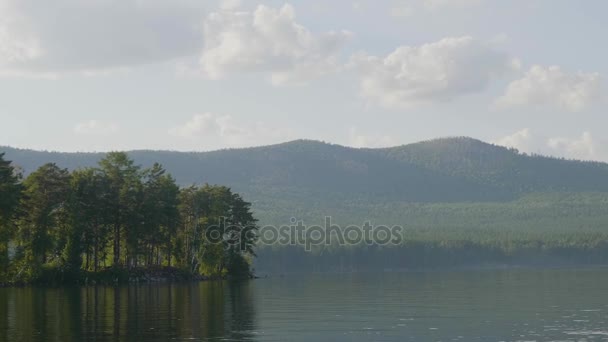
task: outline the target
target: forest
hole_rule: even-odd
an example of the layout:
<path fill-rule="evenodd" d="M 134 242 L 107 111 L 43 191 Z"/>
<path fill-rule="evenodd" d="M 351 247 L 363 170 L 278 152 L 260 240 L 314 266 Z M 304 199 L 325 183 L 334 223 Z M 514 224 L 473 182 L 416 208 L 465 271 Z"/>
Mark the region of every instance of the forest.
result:
<path fill-rule="evenodd" d="M 0 283 L 9 284 L 32 283 L 79 283 L 85 281 L 127 281 L 135 276 L 155 272 L 162 275 L 170 274 L 181 279 L 191 279 L 204 277 L 249 277 L 252 273 L 250 266 L 256 240 L 257 222 L 252 213 L 250 204 L 228 187 L 213 185 L 179 187 L 173 177 L 157 162 L 148 168 L 141 168 L 123 152 L 111 152 L 101 159 L 96 167 L 79 168 L 71 172 L 53 163 L 44 164 L 24 178 L 18 169 L 0 153 Z"/>
<path fill-rule="evenodd" d="M 319 200 L 305 212 L 293 210 L 294 202 L 285 201 L 255 209 L 262 227 L 268 222 L 281 222 L 289 225 L 290 213 L 308 225 L 323 225 L 323 215 L 331 215 L 332 222 L 341 226 L 360 225 L 369 220 L 373 225 L 403 226 L 403 239 L 401 245 L 385 246 L 316 246 L 311 253 L 300 247 L 257 246 L 256 271 L 262 275 L 297 271 L 335 272 L 397 270 L 416 270 L 490 267 L 562 267 L 602 265 L 608 264 L 608 194 L 599 192 L 565 193 L 564 192 L 530 194 L 513 201 L 497 202 L 417 203 L 411 202 L 355 200 L 344 197 L 340 200 Z"/>
<path fill-rule="evenodd" d="M 185 198 L 201 191 L 208 197 L 222 197 L 220 187 L 209 186 L 191 189 L 190 184 L 223 184 L 252 202 L 246 209 L 256 217 L 258 225 L 288 225 L 293 217 L 309 225 L 322 224 L 327 215 L 339 226 L 362 225 L 366 220 L 376 225 L 399 225 L 404 227 L 403 244 L 387 248 L 372 246 L 320 246 L 311 253 L 298 246 L 264 246 L 257 242 L 253 264 L 259 275 L 303 271 L 337 271 L 516 265 L 608 265 L 608 164 L 532 155 L 465 137 L 437 139 L 388 148 L 353 148 L 311 140 L 299 140 L 276 145 L 206 152 L 130 151 L 123 157 L 147 168 L 132 171 L 140 177 L 137 194 L 140 208 L 129 208 L 140 215 L 147 215 L 146 193 L 151 191 L 147 183 L 159 161 L 176 179 L 163 181 L 178 192 L 178 214 L 171 214 L 177 221 L 164 221 L 167 216 L 155 216 L 155 225 L 120 223 L 120 249 L 114 254 L 114 223 L 102 222 L 105 239 L 102 250 L 89 246 L 96 241 L 85 234 L 82 269 L 112 268 L 115 254 L 119 255 L 117 265 L 158 263 L 189 270 L 199 267 L 198 273 L 211 274 L 208 264 L 209 250 L 198 246 L 196 259 L 188 241 L 191 218 L 185 212 Z M 113 155 L 104 153 L 72 153 L 25 150 L 6 147 L 2 149 L 25 180 L 15 182 L 27 188 L 28 180 L 47 160 L 65 166 L 72 173 L 71 182 L 77 181 L 85 170 L 106 179 L 110 174 L 105 161 Z M 23 214 L 27 196 L 21 196 L 16 223 L 7 230 L 15 266 L 26 256 L 22 232 L 27 215 Z M 225 215 L 225 209 L 217 208 L 200 214 L 212 217 Z M 64 255 L 55 248 L 67 246 L 64 238 L 53 241 L 54 255 Z M 20 272 L 20 267 L 12 267 L 12 272 Z M 150 230 L 160 232 L 153 235 L 145 233 Z M 135 196 L 128 191 L 121 196 Z"/>

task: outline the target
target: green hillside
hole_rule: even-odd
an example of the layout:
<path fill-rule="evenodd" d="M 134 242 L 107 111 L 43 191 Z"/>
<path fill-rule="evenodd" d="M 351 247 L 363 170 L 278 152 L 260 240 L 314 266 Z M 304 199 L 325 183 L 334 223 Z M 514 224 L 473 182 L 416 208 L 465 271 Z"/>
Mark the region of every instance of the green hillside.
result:
<path fill-rule="evenodd" d="M 558 191 L 608 191 L 608 184 L 605 180 L 608 169 L 608 164 L 597 162 L 586 162 L 553 158 L 536 155 L 521 154 L 516 150 L 488 144 L 478 140 L 463 137 L 439 139 L 403 146 L 378 150 L 389 158 L 409 163 L 450 176 L 461 177 L 475 183 L 493 187 L 501 192 L 516 195 L 531 192 Z"/>
<path fill-rule="evenodd" d="M 375 265 L 372 261 L 381 258 L 385 267 L 406 267 L 468 264 L 476 262 L 505 263 L 559 258 L 563 262 L 608 263 L 608 164 L 561 159 L 522 154 L 517 151 L 462 137 L 439 139 L 390 148 L 374 149 L 358 149 L 314 141 L 302 140 L 269 146 L 208 152 L 130 151 L 129 156 L 145 167 L 159 160 L 181 185 L 210 183 L 229 186 L 253 203 L 252 207 L 261 224 L 284 225 L 294 216 L 308 224 L 321 224 L 328 215 L 339 225 L 371 223 L 405 226 L 408 248 L 384 249 L 380 255 L 366 247 L 360 249 L 325 247 L 310 254 L 290 248 L 261 247 L 259 267 L 284 270 L 294 262 L 302 268 L 319 270 L 336 268 L 335 260 L 340 260 L 340 268 L 344 268 L 346 257 L 351 268 Z M 27 174 L 46 162 L 53 162 L 70 169 L 95 165 L 104 153 L 62 153 L 0 148 L 8 160 L 12 160 Z"/>
<path fill-rule="evenodd" d="M 520 154 L 515 150 L 500 147 L 469 138 L 444 138 L 396 147 L 380 149 L 358 149 L 306 140 L 300 140 L 271 146 L 192 153 L 164 151 L 132 151 L 128 154 L 138 163 L 146 167 L 159 160 L 181 185 L 210 183 L 226 185 L 243 194 L 252 202 L 262 222 L 272 224 L 286 222 L 291 216 L 306 217 L 332 215 L 355 221 L 365 218 L 401 223 L 408 215 L 402 208 L 412 203 L 503 202 L 516 200 L 528 194 L 545 193 L 608 192 L 608 163 L 586 162 Z M 4 147 L 0 150 L 27 174 L 47 162 L 54 162 L 69 169 L 93 166 L 103 157 L 104 153 L 65 153 L 24 150 Z M 380 215 L 382 208 L 392 211 Z"/>
<path fill-rule="evenodd" d="M 133 151 L 128 153 L 139 165 L 148 166 L 157 160 L 167 168 L 181 184 L 204 183 L 228 184 L 237 190 L 249 193 L 254 201 L 266 196 L 291 196 L 284 191 L 298 191 L 313 196 L 317 193 L 325 195 L 335 194 L 369 198 L 380 198 L 419 202 L 488 201 L 514 199 L 531 192 L 563 191 L 573 192 L 586 191 L 608 191 L 608 164 L 559 159 L 521 154 L 516 151 L 468 138 L 445 138 L 385 149 L 357 149 L 314 141 L 301 140 L 269 146 L 208 152 Z M 69 169 L 95 165 L 104 153 L 70 153 L 44 152 L 0 147 L 7 157 L 22 167 L 26 174 L 31 172 L 46 162 L 54 162 Z"/>

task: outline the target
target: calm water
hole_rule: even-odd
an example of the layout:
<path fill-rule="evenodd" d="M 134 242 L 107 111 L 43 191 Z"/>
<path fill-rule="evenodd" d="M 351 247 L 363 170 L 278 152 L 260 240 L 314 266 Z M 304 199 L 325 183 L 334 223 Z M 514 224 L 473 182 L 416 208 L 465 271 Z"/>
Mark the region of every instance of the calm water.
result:
<path fill-rule="evenodd" d="M 608 341 L 608 270 L 530 270 L 320 275 L 262 279 L 240 283 L 214 282 L 174 285 L 149 285 L 114 288 L 110 287 L 94 287 L 63 289 L 20 288 L 0 289 L 0 341 L 161 341 L 174 340 L 335 341 Z"/>

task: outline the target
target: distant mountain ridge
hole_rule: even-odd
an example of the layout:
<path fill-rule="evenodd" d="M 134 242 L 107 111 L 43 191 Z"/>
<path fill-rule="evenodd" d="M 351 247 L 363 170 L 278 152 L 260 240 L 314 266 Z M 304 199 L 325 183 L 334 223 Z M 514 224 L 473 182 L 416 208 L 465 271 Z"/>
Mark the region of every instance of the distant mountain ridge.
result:
<path fill-rule="evenodd" d="M 183 185 L 207 183 L 227 185 L 252 203 L 252 208 L 261 225 L 281 226 L 291 224 L 293 217 L 307 225 L 324 225 L 327 216 L 331 216 L 331 222 L 342 227 L 369 222 L 373 225 L 398 225 L 404 228 L 404 239 L 399 248 L 371 246 L 320 246 L 309 254 L 300 246 L 258 246 L 255 268 L 260 271 L 278 273 L 298 271 L 366 270 L 453 267 L 465 265 L 549 265 L 608 264 L 608 163 L 587 162 L 521 154 L 517 151 L 469 138 L 461 137 L 436 139 L 408 145 L 386 148 L 354 148 L 308 140 L 299 140 L 268 146 L 206 152 L 128 151 L 137 164 L 147 167 L 158 161 Z M 0 152 L 28 173 L 49 161 L 70 169 L 95 166 L 105 153 L 70 153 L 46 152 L 0 147 Z"/>
<path fill-rule="evenodd" d="M 298 140 L 275 145 L 207 152 L 129 151 L 129 155 L 139 164 L 146 167 L 157 161 L 164 165 L 182 185 L 207 183 L 228 185 L 236 191 L 244 193 L 247 199 L 262 207 L 268 207 L 276 203 L 288 203 L 303 210 L 308 207 L 330 203 L 342 205 L 349 201 L 377 203 L 394 201 L 407 202 L 429 202 L 502 201 L 515 199 L 530 193 L 547 192 L 608 192 L 608 163 L 587 162 L 521 154 L 515 150 L 486 143 L 472 138 L 459 137 L 455 138 L 443 138 L 389 148 L 354 148 L 308 140 Z M 52 162 L 70 169 L 94 166 L 105 153 L 73 153 L 47 152 L 0 147 L 0 152 L 5 152 L 7 159 L 20 166 L 28 173 L 45 163 Z"/>

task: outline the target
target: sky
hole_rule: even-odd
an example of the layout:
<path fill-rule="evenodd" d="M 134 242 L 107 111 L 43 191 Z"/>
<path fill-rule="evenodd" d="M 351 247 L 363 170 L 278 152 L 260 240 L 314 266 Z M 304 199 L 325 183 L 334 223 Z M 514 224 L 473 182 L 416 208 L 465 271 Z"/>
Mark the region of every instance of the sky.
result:
<path fill-rule="evenodd" d="M 0 0 L 0 145 L 59 151 L 97 151 L 147 149 L 195 151 L 274 144 L 296 139 L 312 139 L 356 147 L 385 147 L 448 136 L 468 136 L 527 152 L 577 159 L 608 161 L 608 93 L 604 79 L 608 72 L 607 20 L 608 2 L 601 0 L 576 1 L 560 0 L 404 0 L 264 1 L 212 0 Z"/>

